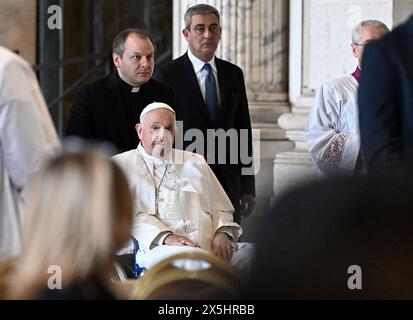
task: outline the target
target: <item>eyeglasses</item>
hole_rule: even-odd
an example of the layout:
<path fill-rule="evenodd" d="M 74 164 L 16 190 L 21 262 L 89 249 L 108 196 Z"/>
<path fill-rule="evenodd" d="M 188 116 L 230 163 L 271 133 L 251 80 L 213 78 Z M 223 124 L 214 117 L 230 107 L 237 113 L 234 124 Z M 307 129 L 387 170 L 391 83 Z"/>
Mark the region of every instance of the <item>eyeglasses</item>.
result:
<path fill-rule="evenodd" d="M 354 45 L 364 47 L 371 42 L 373 41 L 371 40 L 367 40 L 363 43 L 353 43 Z"/>

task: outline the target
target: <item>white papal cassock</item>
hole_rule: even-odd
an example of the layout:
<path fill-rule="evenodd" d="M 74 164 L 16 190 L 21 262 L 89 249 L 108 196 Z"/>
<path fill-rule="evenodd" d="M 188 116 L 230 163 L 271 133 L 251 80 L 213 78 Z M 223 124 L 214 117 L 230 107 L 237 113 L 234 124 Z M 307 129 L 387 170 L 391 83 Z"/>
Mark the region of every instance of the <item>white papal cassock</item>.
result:
<path fill-rule="evenodd" d="M 314 104 L 310 112 L 305 131 L 306 142 L 311 156 L 317 167 L 318 171 L 327 176 L 339 173 L 353 173 L 360 150 L 360 143 L 358 117 L 357 97 L 358 81 L 351 75 L 343 78 L 329 81 L 321 86 L 316 95 Z"/>
<path fill-rule="evenodd" d="M 169 158 L 164 160 L 160 160 L 147 154 L 140 143 L 137 149 L 116 155 L 112 158 L 120 165 L 128 178 L 134 199 L 134 224 L 132 234 L 138 241 L 140 249 L 137 254 L 137 261 L 140 266 L 148 269 L 160 261 L 176 253 L 201 250 L 210 252 L 212 238 L 217 230 L 225 232 L 232 236 L 236 242 L 242 232 L 241 227 L 233 221 L 234 208 L 222 187 L 203 157 L 195 153 L 173 149 Z M 244 272 L 249 272 L 253 247 L 251 243 L 238 243 L 239 248 L 230 262 Z M 201 249 L 184 246 L 173 246 L 163 245 L 164 238 L 171 233 L 187 237 L 191 240 L 199 243 Z M 158 186 L 165 172 L 164 178 L 161 184 L 158 205 L 158 215 L 156 211 L 156 201 L 153 177 Z"/>
<path fill-rule="evenodd" d="M 29 64 L 20 57 L 6 48 L 0 47 L 0 260 L 19 254 L 21 247 L 20 230 L 21 218 L 21 208 L 24 203 L 24 188 L 30 173 L 38 169 L 44 159 L 52 154 L 55 149 L 59 144 L 58 138 L 37 81 L 36 77 Z"/>

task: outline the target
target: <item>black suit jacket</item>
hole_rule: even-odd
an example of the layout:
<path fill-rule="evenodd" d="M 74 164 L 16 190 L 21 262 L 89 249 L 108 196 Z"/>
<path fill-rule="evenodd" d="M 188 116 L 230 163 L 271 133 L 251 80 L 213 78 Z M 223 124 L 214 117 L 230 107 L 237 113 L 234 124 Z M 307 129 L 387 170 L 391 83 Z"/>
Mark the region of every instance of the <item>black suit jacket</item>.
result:
<path fill-rule="evenodd" d="M 389 169 L 394 168 L 413 168 L 413 53 L 413 16 L 408 21 L 380 39 L 366 46 L 363 56 L 362 67 L 363 69 L 359 91 L 359 112 L 362 149 L 366 163 L 368 169 L 385 168 Z"/>
<path fill-rule="evenodd" d="M 230 148 L 229 143 L 226 144 L 226 159 L 225 164 L 218 164 L 218 152 L 215 153 L 215 158 L 207 154 L 207 144 L 204 144 L 204 155 L 218 179 L 234 205 L 236 210 L 239 210 L 238 201 L 242 194 L 250 194 L 255 195 L 255 180 L 254 175 L 242 175 L 241 168 L 251 168 L 252 164 L 240 157 L 241 149 L 252 155 L 252 143 L 251 124 L 243 74 L 242 70 L 235 65 L 215 57 L 221 101 L 218 124 L 214 125 L 211 120 L 198 83 L 195 72 L 187 54 L 184 55 L 170 62 L 159 67 L 155 71 L 154 78 L 163 82 L 172 88 L 175 96 L 175 107 L 177 115 L 177 120 L 183 121 L 183 133 L 193 128 L 201 130 L 204 137 L 207 137 L 207 129 L 220 129 L 226 130 L 235 129 L 239 138 L 241 129 L 246 129 L 248 141 L 241 141 L 241 145 L 237 144 L 238 149 L 236 157 L 238 163 L 230 164 L 230 155 L 236 151 Z M 188 147 L 195 139 L 183 143 L 184 148 Z M 202 153 L 199 149 L 195 151 Z"/>
<path fill-rule="evenodd" d="M 124 93 L 122 86 L 129 86 L 125 83 L 121 83 L 121 80 L 116 71 L 115 72 L 103 78 L 91 83 L 87 84 L 79 89 L 73 104 L 66 131 L 66 135 L 75 135 L 87 139 L 105 141 L 112 143 L 117 147 L 119 152 L 127 151 L 136 148 L 139 142 L 139 139 L 135 130 L 135 126 L 139 119 L 139 116 L 144 107 L 155 101 L 167 103 L 173 107 L 174 101 L 172 90 L 163 84 L 155 80 L 151 79 L 145 84 L 141 86 L 139 93 L 134 93 L 139 96 L 133 100 L 137 103 L 133 106 L 130 100 Z"/>

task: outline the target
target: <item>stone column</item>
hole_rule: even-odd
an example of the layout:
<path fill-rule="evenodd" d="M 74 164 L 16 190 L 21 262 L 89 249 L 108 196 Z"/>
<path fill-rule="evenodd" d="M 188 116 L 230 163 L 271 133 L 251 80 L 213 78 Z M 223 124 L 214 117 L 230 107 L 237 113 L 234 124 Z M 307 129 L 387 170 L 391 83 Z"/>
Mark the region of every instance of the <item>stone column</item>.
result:
<path fill-rule="evenodd" d="M 315 93 L 321 84 L 330 79 L 339 78 L 352 73 L 356 66 L 356 62 L 351 53 L 351 30 L 360 21 L 370 19 L 377 19 L 382 21 L 390 27 L 395 23 L 399 23 L 407 18 L 413 6 L 413 0 L 382 0 L 378 1 L 366 0 L 313 0 L 309 1 L 297 0 L 290 0 L 290 40 L 289 99 L 292 105 L 291 113 L 283 114 L 278 121 L 279 126 L 287 131 L 287 137 L 294 142 L 295 148 L 292 152 L 285 152 L 277 154 L 274 161 L 274 175 L 273 200 L 287 189 L 301 184 L 304 180 L 316 177 L 316 171 L 306 147 L 304 139 L 304 130 L 310 108 L 312 107 Z"/>
<path fill-rule="evenodd" d="M 277 120 L 280 115 L 290 111 L 288 100 L 288 20 L 289 0 L 283 0 L 214 0 L 210 1 L 200 0 L 174 0 L 174 22 L 173 57 L 178 57 L 187 50 L 187 44 L 182 35 L 184 13 L 188 7 L 200 3 L 207 3 L 218 9 L 221 15 L 222 39 L 217 52 L 218 57 L 229 61 L 241 67 L 244 73 L 253 128 L 259 130 L 257 137 L 253 144 L 261 143 L 255 155 L 261 159 L 257 164 L 260 169 L 256 177 L 257 197 L 267 203 L 272 194 L 272 176 L 273 160 L 276 153 L 292 149 L 293 145 L 287 138 L 284 130 L 278 126 Z"/>

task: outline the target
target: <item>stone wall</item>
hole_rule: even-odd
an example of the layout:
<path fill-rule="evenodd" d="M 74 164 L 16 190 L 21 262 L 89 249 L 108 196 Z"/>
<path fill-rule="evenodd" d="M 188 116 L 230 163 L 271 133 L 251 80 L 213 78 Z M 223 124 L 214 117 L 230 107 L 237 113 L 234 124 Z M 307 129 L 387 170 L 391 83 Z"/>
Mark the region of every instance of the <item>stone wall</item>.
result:
<path fill-rule="evenodd" d="M 0 45 L 8 48 L 12 50 L 16 50 L 28 61 L 33 65 L 36 61 L 36 0 L 26 0 L 22 1 L 10 0 L 0 0 Z"/>
<path fill-rule="evenodd" d="M 304 50 L 303 61 L 304 68 L 303 77 L 303 94 L 311 94 L 315 92 L 323 82 L 329 79 L 339 78 L 352 73 L 356 67 L 356 61 L 352 55 L 351 46 L 351 35 L 353 27 L 362 20 L 374 19 L 383 21 L 391 28 L 393 20 L 392 1 L 386 0 L 360 0 L 356 1 L 352 0 L 312 0 L 303 2 L 304 10 L 304 27 L 303 46 Z"/>

